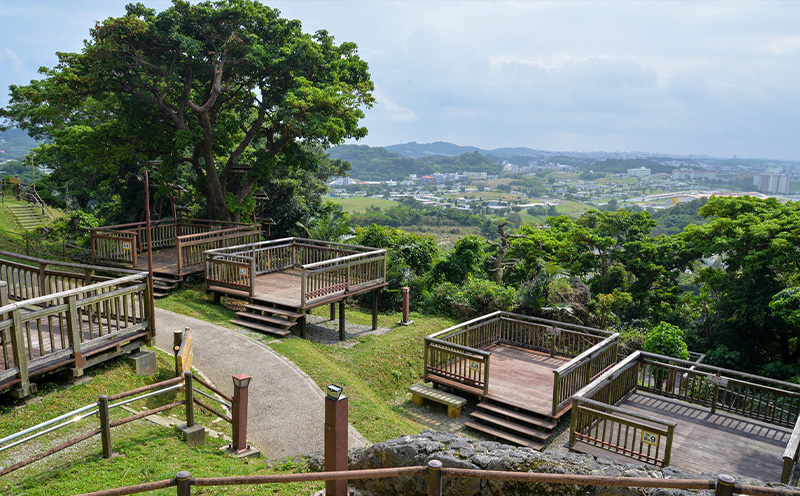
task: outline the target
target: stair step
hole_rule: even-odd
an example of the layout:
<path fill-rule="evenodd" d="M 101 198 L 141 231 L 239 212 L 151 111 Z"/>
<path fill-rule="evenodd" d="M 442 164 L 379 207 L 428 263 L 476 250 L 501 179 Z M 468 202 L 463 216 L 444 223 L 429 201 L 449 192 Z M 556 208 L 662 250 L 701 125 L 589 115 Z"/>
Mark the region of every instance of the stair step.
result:
<path fill-rule="evenodd" d="M 473 429 L 510 442 L 520 446 L 530 447 L 540 451 L 544 445 L 543 443 L 520 437 L 515 435 L 486 425 L 469 421 L 464 424 Z"/>
<path fill-rule="evenodd" d="M 515 431 L 515 432 L 535 439 L 541 441 L 545 441 L 549 435 L 542 431 L 513 422 L 509 420 L 493 416 L 483 412 L 471 412 L 470 416 L 474 418 L 496 426 Z"/>
<path fill-rule="evenodd" d="M 528 415 L 522 412 L 512 410 L 491 402 L 483 401 L 477 405 L 477 408 L 518 420 L 525 423 L 536 426 L 547 431 L 552 430 L 558 423 L 541 418 Z"/>
<path fill-rule="evenodd" d="M 287 328 L 296 325 L 296 322 L 290 321 L 284 319 L 248 312 L 241 311 L 236 313 L 236 315 L 245 319 L 250 319 Z"/>
<path fill-rule="evenodd" d="M 295 319 L 303 317 L 303 314 L 292 311 L 259 304 L 252 303 L 244 305 L 244 308 L 251 310 L 257 311 L 261 311 L 269 313 L 276 315 L 281 315 L 286 317 Z"/>
<path fill-rule="evenodd" d="M 275 335 L 282 337 L 289 335 L 291 332 L 284 329 L 280 329 L 264 325 L 261 325 L 251 321 L 246 321 L 238 319 L 231 319 L 230 322 L 241 326 Z"/>

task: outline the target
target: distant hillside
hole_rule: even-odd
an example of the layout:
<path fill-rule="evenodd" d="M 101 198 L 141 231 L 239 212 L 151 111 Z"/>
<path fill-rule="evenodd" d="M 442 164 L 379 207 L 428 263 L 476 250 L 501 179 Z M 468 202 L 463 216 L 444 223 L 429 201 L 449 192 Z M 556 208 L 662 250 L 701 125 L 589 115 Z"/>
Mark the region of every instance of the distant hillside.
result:
<path fill-rule="evenodd" d="M 26 156 L 31 149 L 38 144 L 23 131 L 17 128 L 12 128 L 4 132 L 0 132 L 0 159 L 16 160 L 20 160 Z"/>
<path fill-rule="evenodd" d="M 385 148 L 389 151 L 404 157 L 417 158 L 422 158 L 432 156 L 455 156 L 476 151 L 483 152 L 479 148 L 471 146 L 462 146 L 444 142 L 438 142 L 423 144 L 419 144 L 415 142 L 409 142 L 409 143 L 386 146 Z"/>
<path fill-rule="evenodd" d="M 661 164 L 652 160 L 642 159 L 608 159 L 597 161 L 587 165 L 583 165 L 579 168 L 586 170 L 592 170 L 596 172 L 601 172 L 625 174 L 628 169 L 645 167 L 651 169 L 652 174 L 663 173 L 671 173 L 676 167 Z"/>
<path fill-rule="evenodd" d="M 453 156 L 431 155 L 424 158 L 414 158 L 402 156 L 380 147 L 374 148 L 363 145 L 344 145 L 329 149 L 328 153 L 331 158 L 349 161 L 352 167 L 350 174 L 353 178 L 370 181 L 400 180 L 404 179 L 410 174 L 416 174 L 420 176 L 435 173 L 486 172 L 490 174 L 499 174 L 502 169 L 502 165 L 474 151 Z"/>

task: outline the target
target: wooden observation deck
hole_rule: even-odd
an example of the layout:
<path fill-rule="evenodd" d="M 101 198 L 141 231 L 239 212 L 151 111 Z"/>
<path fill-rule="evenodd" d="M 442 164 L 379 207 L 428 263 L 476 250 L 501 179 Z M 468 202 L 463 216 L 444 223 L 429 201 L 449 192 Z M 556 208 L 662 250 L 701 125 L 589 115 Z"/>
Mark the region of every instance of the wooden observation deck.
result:
<path fill-rule="evenodd" d="M 425 337 L 425 380 L 480 398 L 477 411 L 472 413 L 473 420 L 465 424 L 472 428 L 519 445 L 541 448 L 560 418 L 570 409 L 572 395 L 616 362 L 619 335 L 608 331 L 504 312 L 495 312 Z"/>
<path fill-rule="evenodd" d="M 331 304 L 331 319 L 334 318 L 335 304 L 339 303 L 339 339 L 344 341 L 344 303 L 346 298 L 371 292 L 373 296 L 372 315 L 373 329 L 377 328 L 377 292 L 386 287 L 386 250 L 360 246 L 300 238 L 279 239 L 205 251 L 206 289 L 217 297 L 226 295 L 249 301 L 244 310 L 232 322 L 260 331 L 280 336 L 288 335 L 295 326 L 304 337 L 306 314 L 309 310 L 327 304 Z"/>
<path fill-rule="evenodd" d="M 261 225 L 196 219 L 179 219 L 156 220 L 151 222 L 151 231 L 153 254 L 153 264 L 157 297 L 166 293 L 186 275 L 203 271 L 203 252 L 212 249 L 260 241 L 261 237 Z M 146 222 L 139 222 L 94 228 L 90 232 L 92 255 L 94 262 L 113 266 L 148 271 Z"/>
<path fill-rule="evenodd" d="M 725 473 L 787 483 L 796 479 L 795 471 L 800 443 L 800 385 L 788 383 L 698 363 L 638 351 L 601 375 L 574 396 L 570 430 L 570 445 L 575 451 L 627 461 L 634 460 L 657 466 L 671 465 L 695 472 Z"/>

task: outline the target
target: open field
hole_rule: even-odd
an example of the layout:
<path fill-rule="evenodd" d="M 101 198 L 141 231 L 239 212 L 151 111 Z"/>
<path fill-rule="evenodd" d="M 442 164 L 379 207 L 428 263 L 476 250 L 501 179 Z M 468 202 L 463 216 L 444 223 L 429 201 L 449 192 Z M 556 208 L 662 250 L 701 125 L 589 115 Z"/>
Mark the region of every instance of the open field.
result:
<path fill-rule="evenodd" d="M 342 198 L 326 197 L 325 200 L 330 201 L 341 206 L 345 212 L 357 212 L 361 213 L 366 212 L 367 208 L 372 207 L 378 207 L 382 209 L 386 209 L 398 205 L 398 203 L 390 200 L 375 198 L 360 197 L 346 198 Z"/>

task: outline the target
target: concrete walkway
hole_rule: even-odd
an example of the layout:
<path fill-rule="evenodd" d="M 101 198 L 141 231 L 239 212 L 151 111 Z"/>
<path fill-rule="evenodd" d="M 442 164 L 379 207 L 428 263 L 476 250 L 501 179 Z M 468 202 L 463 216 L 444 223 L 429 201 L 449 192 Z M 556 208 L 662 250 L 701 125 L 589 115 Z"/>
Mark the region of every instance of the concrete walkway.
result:
<path fill-rule="evenodd" d="M 245 373 L 253 377 L 249 393 L 248 441 L 268 458 L 277 458 L 306 453 L 321 452 L 323 448 L 324 420 L 324 394 L 311 378 L 292 363 L 265 345 L 235 331 L 193 318 L 156 308 L 157 347 L 170 353 L 173 345 L 173 332 L 188 327 L 192 330 L 194 349 L 194 367 L 203 373 L 214 385 L 227 394 L 233 395 L 232 375 Z M 349 434 L 349 448 L 363 447 L 369 443 L 350 425 Z"/>

